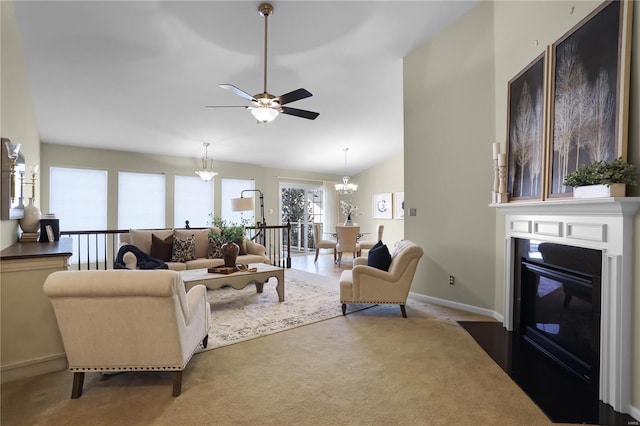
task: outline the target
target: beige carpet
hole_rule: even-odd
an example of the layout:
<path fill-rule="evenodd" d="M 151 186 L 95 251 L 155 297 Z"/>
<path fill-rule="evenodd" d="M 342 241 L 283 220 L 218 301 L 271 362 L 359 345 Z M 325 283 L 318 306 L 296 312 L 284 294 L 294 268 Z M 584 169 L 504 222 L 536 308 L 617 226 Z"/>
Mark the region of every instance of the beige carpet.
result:
<path fill-rule="evenodd" d="M 285 274 L 285 302 L 279 302 L 276 287 L 277 281 L 273 278 L 264 284 L 263 293 L 257 293 L 255 285 L 251 284 L 240 290 L 229 287 L 207 291 L 207 297 L 211 305 L 212 317 L 212 326 L 209 333 L 207 350 L 213 349 L 298 327 L 342 315 L 341 306 L 339 302 L 339 281 L 335 279 L 294 269 L 286 269 Z M 352 312 L 371 306 L 369 305 L 349 305 L 347 312 Z"/>
<path fill-rule="evenodd" d="M 412 301 L 407 308 L 409 318 L 402 318 L 398 307 L 384 305 L 239 343 L 196 354 L 184 372 L 182 396 L 171 398 L 171 376 L 166 373 L 128 373 L 111 376 L 87 373 L 83 396 L 76 400 L 69 399 L 72 375 L 66 370 L 2 385 L 1 395 L 1 425 L 360 425 L 552 425 L 545 415 L 489 357 L 455 321 L 479 319 L 474 315 Z"/>

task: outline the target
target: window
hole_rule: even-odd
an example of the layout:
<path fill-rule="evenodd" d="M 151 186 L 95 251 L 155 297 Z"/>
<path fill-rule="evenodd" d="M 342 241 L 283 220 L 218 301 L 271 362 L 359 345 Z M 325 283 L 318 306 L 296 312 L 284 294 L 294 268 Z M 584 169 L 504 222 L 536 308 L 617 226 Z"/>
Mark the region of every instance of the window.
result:
<path fill-rule="evenodd" d="M 255 188 L 255 184 L 254 180 L 244 179 L 238 179 L 222 178 L 221 183 L 221 216 L 224 220 L 239 223 L 244 219 L 249 225 L 253 225 L 255 222 L 255 208 L 253 211 L 235 212 L 231 211 L 231 198 L 240 198 L 243 190 L 252 190 Z M 244 197 L 250 197 L 254 198 L 255 206 L 258 210 L 260 206 L 259 193 L 255 192 L 244 193 Z"/>
<path fill-rule="evenodd" d="M 174 185 L 174 227 L 179 228 L 185 227 L 185 221 L 189 221 L 189 227 L 206 227 L 211 223 L 211 219 L 210 215 L 213 211 L 214 202 L 213 199 L 213 180 L 209 181 L 203 181 L 199 176 L 175 176 Z"/>
<path fill-rule="evenodd" d="M 67 231 L 106 230 L 108 225 L 107 214 L 107 194 L 108 190 L 107 177 L 107 170 L 97 170 L 55 167 L 50 167 L 50 185 L 49 189 L 50 205 L 50 212 L 55 214 L 60 220 L 60 231 Z M 98 252 L 94 251 L 88 254 L 88 259 L 92 261 L 104 258 L 104 236 L 100 236 L 98 242 L 95 235 L 83 236 L 83 243 L 90 247 L 98 247 Z M 70 259 L 71 264 L 78 264 L 78 257 L 75 253 Z M 72 235 L 74 248 L 78 246 L 78 235 Z"/>
<path fill-rule="evenodd" d="M 50 167 L 50 186 L 49 191 L 50 203 L 50 212 L 55 213 L 60 220 L 61 230 L 69 231 L 82 230 L 100 230 L 107 229 L 107 172 L 103 170 L 96 170 L 54 167 Z"/>
<path fill-rule="evenodd" d="M 165 175 L 163 174 L 123 172 L 118 172 L 118 228 L 122 229 L 133 228 L 165 228 Z"/>

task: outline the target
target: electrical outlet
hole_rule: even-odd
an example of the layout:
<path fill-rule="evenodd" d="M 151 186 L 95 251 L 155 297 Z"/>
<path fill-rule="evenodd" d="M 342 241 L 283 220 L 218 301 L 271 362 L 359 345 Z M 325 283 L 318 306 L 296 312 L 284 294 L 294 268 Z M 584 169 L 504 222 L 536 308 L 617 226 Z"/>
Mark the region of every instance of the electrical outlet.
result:
<path fill-rule="evenodd" d="M 455 276 L 451 275 L 449 277 L 449 283 L 450 285 L 454 285 L 455 281 L 454 283 L 454 277 Z"/>

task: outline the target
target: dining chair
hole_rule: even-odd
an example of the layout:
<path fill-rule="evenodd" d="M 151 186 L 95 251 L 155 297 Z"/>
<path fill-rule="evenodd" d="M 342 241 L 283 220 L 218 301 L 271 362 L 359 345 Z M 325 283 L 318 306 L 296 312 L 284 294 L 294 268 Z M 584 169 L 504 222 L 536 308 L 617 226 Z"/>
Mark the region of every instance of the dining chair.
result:
<path fill-rule="evenodd" d="M 360 241 L 360 251 L 358 254 L 360 257 L 362 249 L 363 250 L 370 250 L 377 242 L 382 240 L 383 233 L 384 229 L 384 225 L 380 224 L 378 225 L 377 226 L 377 239 L 373 240 Z"/>
<path fill-rule="evenodd" d="M 320 249 L 333 249 L 334 264 L 336 260 L 336 240 L 331 240 L 323 239 L 323 223 L 314 223 L 314 237 L 316 252 L 315 256 L 314 263 L 317 262 Z"/>
<path fill-rule="evenodd" d="M 357 254 L 360 250 L 360 246 L 357 241 L 360 233 L 360 226 L 347 226 L 340 225 L 336 226 L 337 240 L 336 249 L 339 268 L 341 264 L 342 255 L 344 252 L 353 253 L 354 260 L 357 256 Z"/>

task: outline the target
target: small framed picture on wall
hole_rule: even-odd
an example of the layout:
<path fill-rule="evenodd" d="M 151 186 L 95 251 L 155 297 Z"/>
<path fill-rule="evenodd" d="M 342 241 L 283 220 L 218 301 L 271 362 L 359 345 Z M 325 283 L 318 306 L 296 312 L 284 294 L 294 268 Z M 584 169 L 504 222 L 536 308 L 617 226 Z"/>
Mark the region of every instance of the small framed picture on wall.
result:
<path fill-rule="evenodd" d="M 400 220 L 404 219 L 404 192 L 396 192 L 395 195 L 394 205 L 395 207 L 395 218 Z"/>
<path fill-rule="evenodd" d="M 372 218 L 377 219 L 393 219 L 392 193 L 378 193 L 373 195 Z"/>

